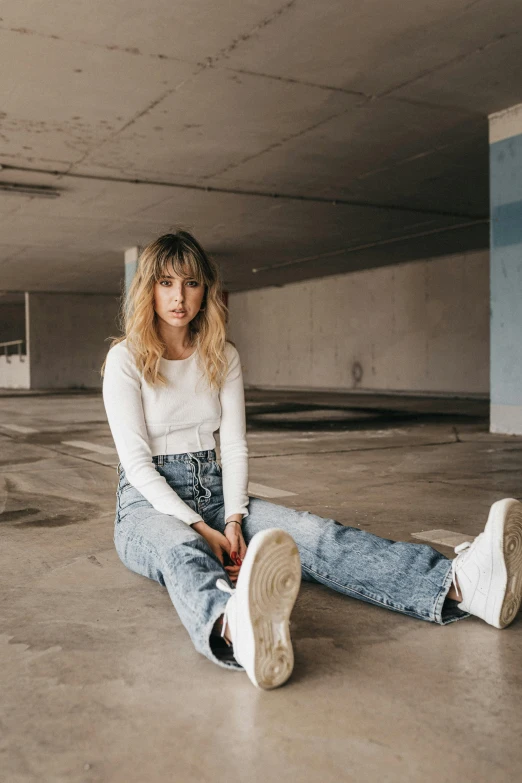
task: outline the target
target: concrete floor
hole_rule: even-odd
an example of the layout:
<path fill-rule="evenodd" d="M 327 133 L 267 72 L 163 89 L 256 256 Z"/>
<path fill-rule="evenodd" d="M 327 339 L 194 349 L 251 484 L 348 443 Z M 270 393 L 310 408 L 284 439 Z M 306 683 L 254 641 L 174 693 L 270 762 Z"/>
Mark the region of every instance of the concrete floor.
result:
<path fill-rule="evenodd" d="M 0 396 L 0 575 L 1 779 L 7 783 L 142 783 L 146 781 L 322 781 L 508 781 L 522 778 L 522 754 L 519 737 L 522 697 L 522 619 L 500 632 L 473 618 L 441 628 L 350 599 L 318 585 L 303 584 L 291 621 L 297 665 L 287 685 L 271 693 L 255 690 L 244 674 L 223 670 L 195 652 L 163 586 L 128 571 L 119 560 L 112 544 L 117 464 L 100 394 L 6 395 Z M 272 492 L 271 500 L 333 518 L 391 538 L 415 541 L 413 535 L 440 528 L 462 535 L 476 535 L 483 527 L 490 504 L 499 497 L 521 495 L 522 439 L 488 434 L 486 403 L 385 397 L 287 394 L 247 391 L 251 494 Z"/>

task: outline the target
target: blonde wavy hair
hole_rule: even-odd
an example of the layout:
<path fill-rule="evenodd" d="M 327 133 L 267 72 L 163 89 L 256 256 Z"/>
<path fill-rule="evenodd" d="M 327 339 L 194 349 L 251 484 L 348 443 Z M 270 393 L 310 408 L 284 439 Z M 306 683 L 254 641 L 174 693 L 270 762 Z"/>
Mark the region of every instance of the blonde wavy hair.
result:
<path fill-rule="evenodd" d="M 148 383 L 166 385 L 167 381 L 160 371 L 160 361 L 167 347 L 160 337 L 157 328 L 157 315 L 154 308 L 154 286 L 167 272 L 170 264 L 176 275 L 193 278 L 205 286 L 201 309 L 188 325 L 191 342 L 199 351 L 210 387 L 220 391 L 229 369 L 224 347 L 227 341 L 226 332 L 228 309 L 222 299 L 222 288 L 219 267 L 203 249 L 191 233 L 179 229 L 174 233 L 162 235 L 144 248 L 140 255 L 136 271 L 127 294 L 122 293 L 119 312 L 119 324 L 123 333 L 120 337 L 109 336 L 107 340 L 112 340 L 109 349 L 124 340 L 132 354 L 138 369 Z M 103 378 L 106 359 L 100 369 Z"/>

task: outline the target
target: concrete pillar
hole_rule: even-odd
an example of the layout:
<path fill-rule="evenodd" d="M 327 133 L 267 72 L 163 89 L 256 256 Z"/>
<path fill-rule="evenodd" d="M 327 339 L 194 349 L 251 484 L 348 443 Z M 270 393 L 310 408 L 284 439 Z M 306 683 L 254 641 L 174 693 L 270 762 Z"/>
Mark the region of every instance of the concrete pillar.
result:
<path fill-rule="evenodd" d="M 129 288 L 137 268 L 139 258 L 142 248 L 139 246 L 135 246 L 125 250 L 124 254 L 125 272 L 125 294 L 127 295 Z"/>
<path fill-rule="evenodd" d="M 490 175 L 491 255 L 490 259 L 491 351 L 490 378 L 491 410 L 490 426 L 491 432 L 522 435 L 522 103 L 489 116 L 490 156 Z"/>

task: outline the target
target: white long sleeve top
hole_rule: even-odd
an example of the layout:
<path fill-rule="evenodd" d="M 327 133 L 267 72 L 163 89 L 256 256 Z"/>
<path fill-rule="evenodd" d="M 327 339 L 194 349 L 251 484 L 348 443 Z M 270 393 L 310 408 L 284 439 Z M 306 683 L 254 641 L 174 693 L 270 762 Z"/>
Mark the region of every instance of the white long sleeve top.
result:
<path fill-rule="evenodd" d="M 225 519 L 236 513 L 248 516 L 248 456 L 243 379 L 239 353 L 229 341 L 224 347 L 230 367 L 221 391 L 211 389 L 201 367 L 202 359 L 197 348 L 187 359 L 177 360 L 160 359 L 160 370 L 169 383 L 165 386 L 148 384 L 138 370 L 132 355 L 124 340 L 111 348 L 107 355 L 102 390 L 106 414 L 119 458 L 128 480 L 159 512 L 174 516 L 188 524 L 203 520 L 201 515 L 184 502 L 152 463 L 152 456 L 198 451 L 216 448 L 214 432 L 219 429 Z"/>

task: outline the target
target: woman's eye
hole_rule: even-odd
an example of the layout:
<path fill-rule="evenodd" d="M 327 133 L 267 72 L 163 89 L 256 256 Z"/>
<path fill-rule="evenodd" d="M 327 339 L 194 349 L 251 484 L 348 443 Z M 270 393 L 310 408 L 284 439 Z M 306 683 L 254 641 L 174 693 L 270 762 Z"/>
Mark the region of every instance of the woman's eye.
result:
<path fill-rule="evenodd" d="M 188 281 L 188 283 L 186 283 L 192 287 L 195 287 L 199 285 L 198 281 L 192 280 L 193 281 Z M 161 282 L 160 280 L 160 285 L 164 285 L 165 284 L 168 286 L 170 286 L 170 281 L 168 280 L 162 280 Z"/>

